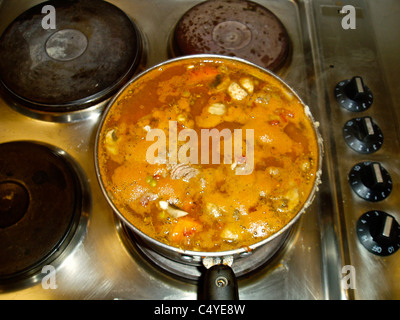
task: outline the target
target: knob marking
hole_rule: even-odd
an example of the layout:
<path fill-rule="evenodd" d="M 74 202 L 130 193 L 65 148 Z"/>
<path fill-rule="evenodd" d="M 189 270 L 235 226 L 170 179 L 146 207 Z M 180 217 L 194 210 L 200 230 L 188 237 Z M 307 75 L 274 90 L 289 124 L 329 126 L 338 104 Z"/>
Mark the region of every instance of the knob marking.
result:
<path fill-rule="evenodd" d="M 400 226 L 394 217 L 383 211 L 373 210 L 375 211 L 369 211 L 365 213 L 358 219 L 356 228 L 359 241 L 368 251 L 376 255 L 383 256 L 387 256 L 396 252 L 400 247 Z"/>

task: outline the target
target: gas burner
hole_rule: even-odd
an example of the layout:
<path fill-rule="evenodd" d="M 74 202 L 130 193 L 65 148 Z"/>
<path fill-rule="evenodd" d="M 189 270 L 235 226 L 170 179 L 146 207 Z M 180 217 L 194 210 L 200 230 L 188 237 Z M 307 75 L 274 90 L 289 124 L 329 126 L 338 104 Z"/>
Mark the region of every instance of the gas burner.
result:
<path fill-rule="evenodd" d="M 282 68 L 289 57 L 290 45 L 290 40 L 285 28 L 278 18 L 270 11 L 264 7 L 251 1 L 233 0 L 213 0 L 203 2 L 193 7 L 182 16 L 175 29 L 172 50 L 176 56 L 207 53 L 239 57 L 250 61 L 275 72 Z"/>
<path fill-rule="evenodd" d="M 86 0 L 72 1 L 55 0 L 36 5 L 19 16 L 11 23 L 0 38 L 0 80 L 4 91 L 20 104 L 35 111 L 60 113 L 71 112 L 87 108 L 107 99 L 132 77 L 140 63 L 142 55 L 142 45 L 140 33 L 134 24 L 123 11 L 105 1 Z M 41 12 L 44 5 L 52 5 L 55 9 L 56 29 L 43 29 L 42 22 L 46 15 Z"/>
<path fill-rule="evenodd" d="M 82 186 L 75 170 L 65 156 L 45 145 L 26 141 L 17 141 L 0 144 L 0 271 L 0 287 L 27 279 L 36 274 L 46 265 L 50 263 L 59 256 L 70 243 L 76 231 L 79 224 L 84 203 Z"/>
<path fill-rule="evenodd" d="M 131 229 L 117 218 L 115 218 L 118 232 L 123 243 L 130 253 L 140 259 L 144 259 L 150 263 L 153 267 L 162 273 L 184 281 L 196 283 L 202 280 L 205 270 L 205 266 L 192 262 L 190 256 L 182 256 L 181 262 L 162 255 L 151 248 L 141 239 L 134 234 Z M 240 279 L 256 273 L 261 270 L 274 265 L 273 261 L 275 257 L 279 256 L 279 253 L 285 251 L 286 246 L 295 233 L 297 228 L 293 227 L 287 231 L 285 236 L 279 240 L 278 246 L 262 247 L 254 251 L 245 252 L 239 259 L 234 260 L 232 267 L 236 277 Z"/>

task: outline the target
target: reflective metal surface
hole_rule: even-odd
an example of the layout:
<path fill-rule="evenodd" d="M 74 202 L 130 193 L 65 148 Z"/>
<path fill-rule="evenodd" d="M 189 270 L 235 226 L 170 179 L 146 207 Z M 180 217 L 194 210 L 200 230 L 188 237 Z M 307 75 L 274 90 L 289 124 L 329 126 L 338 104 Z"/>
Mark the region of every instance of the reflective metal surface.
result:
<path fill-rule="evenodd" d="M 289 33 L 293 48 L 291 64 L 279 74 L 302 98 L 320 123 L 325 145 L 324 167 L 321 186 L 315 201 L 290 234 L 286 244 L 265 267 L 239 280 L 239 294 L 241 299 L 379 299 L 400 298 L 399 279 L 400 253 L 384 258 L 375 256 L 366 251 L 358 241 L 354 227 L 357 219 L 371 205 L 360 200 L 352 193 L 347 182 L 347 174 L 354 163 L 367 158 L 356 154 L 346 146 L 341 135 L 342 126 L 350 115 L 336 105 L 333 96 L 335 82 L 359 73 L 365 74 L 365 78 L 378 101 L 367 114 L 378 120 L 385 135 L 385 142 L 380 151 L 367 159 L 382 161 L 393 176 L 394 188 L 390 198 L 376 205 L 376 209 L 388 210 L 399 222 L 399 166 L 398 122 L 393 120 L 400 107 L 398 97 L 400 93 L 399 50 L 395 33 L 386 30 L 399 30 L 400 3 L 394 0 L 374 1 L 352 1 L 362 15 L 357 21 L 359 29 L 346 31 L 341 28 L 342 15 L 325 15 L 322 6 L 338 8 L 336 1 L 314 1 L 256 0 L 279 17 Z M 112 211 L 102 194 L 95 175 L 93 152 L 95 135 L 103 106 L 95 106 L 95 112 L 86 111 L 83 115 L 64 115 L 61 122 L 54 114 L 37 116 L 16 110 L 5 98 L 0 97 L 0 142 L 20 140 L 34 140 L 53 145 L 67 153 L 82 170 L 83 184 L 87 185 L 90 206 L 87 215 L 67 250 L 54 263 L 56 289 L 48 288 L 47 273 L 39 274 L 16 287 L 0 289 L 0 299 L 197 299 L 197 284 L 172 276 L 151 264 L 136 252 L 125 246 L 120 235 L 121 231 Z M 110 1 L 129 15 L 143 35 L 146 59 L 143 69 L 150 67 L 169 58 L 168 53 L 169 41 L 175 25 L 184 12 L 201 1 L 183 0 L 157 1 L 114 0 Z M 42 1 L 24 0 L 17 1 L 1 0 L 0 5 L 0 32 L 21 13 Z M 347 288 L 343 280 L 342 268 L 347 265 L 354 266 L 356 274 L 356 289 Z M 347 39 L 345 44 L 341 43 L 342 38 Z M 356 38 L 347 38 L 350 33 Z"/>
<path fill-rule="evenodd" d="M 344 283 L 340 286 L 341 297 L 352 299 L 400 299 L 400 284 L 399 279 L 400 257 L 398 253 L 385 257 L 372 254 L 365 249 L 357 238 L 356 225 L 361 215 L 371 210 L 381 210 L 390 214 L 398 221 L 400 220 L 399 173 L 400 164 L 399 125 L 398 111 L 400 106 L 397 98 L 399 93 L 398 78 L 399 45 L 388 33 L 400 31 L 400 22 L 395 21 L 400 9 L 399 2 L 392 1 L 345 1 L 356 9 L 356 28 L 346 30 L 341 27 L 341 22 L 344 17 L 340 12 L 342 6 L 333 1 L 310 1 L 308 14 L 313 24 L 313 49 L 317 72 L 318 103 L 321 108 L 326 140 L 325 146 L 330 160 L 327 167 L 331 191 L 335 193 L 333 200 L 334 213 L 333 220 L 336 229 L 332 231 L 332 236 L 338 240 L 341 263 L 332 268 L 331 272 L 341 274 L 341 268 L 346 265 L 354 267 L 355 280 L 351 286 Z M 362 199 L 353 192 L 348 180 L 349 173 L 353 166 L 362 161 L 371 161 L 380 163 L 389 172 L 393 182 L 393 192 L 385 199 L 378 202 L 370 202 Z M 351 118 L 369 116 L 382 130 L 384 137 L 383 147 L 373 154 L 363 154 L 355 152 L 345 144 L 342 131 L 344 124 Z M 359 75 L 374 94 L 374 102 L 370 108 L 359 113 L 347 111 L 339 105 L 334 96 L 334 89 L 337 83 Z"/>

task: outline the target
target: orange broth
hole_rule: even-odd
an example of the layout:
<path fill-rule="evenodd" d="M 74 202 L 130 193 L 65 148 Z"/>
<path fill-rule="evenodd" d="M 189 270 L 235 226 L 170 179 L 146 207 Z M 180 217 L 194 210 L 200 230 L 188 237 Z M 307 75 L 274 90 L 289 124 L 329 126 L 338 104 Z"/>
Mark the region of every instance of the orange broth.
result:
<path fill-rule="evenodd" d="M 115 101 L 104 120 L 98 144 L 99 169 L 104 187 L 115 206 L 134 226 L 151 237 L 166 244 L 186 250 L 203 251 L 222 251 L 246 247 L 267 238 L 288 224 L 305 204 L 315 183 L 318 166 L 319 151 L 317 138 L 313 124 L 299 99 L 274 77 L 255 67 L 234 60 L 192 58 L 172 62 L 148 72 L 129 85 Z M 184 129 L 193 129 L 201 138 L 201 129 L 250 129 L 254 130 L 254 167 L 250 175 L 237 175 L 235 170 L 247 161 L 245 153 L 241 157 L 232 159 L 232 163 L 223 163 L 225 141 L 220 148 L 221 164 L 201 163 L 170 164 L 167 157 L 165 163 L 150 164 L 146 156 L 147 149 L 157 141 L 146 141 L 147 134 L 155 128 L 165 131 L 168 152 L 169 121 L 176 121 L 178 133 Z M 178 141 L 178 150 L 186 141 Z M 245 146 L 245 133 L 241 144 Z"/>

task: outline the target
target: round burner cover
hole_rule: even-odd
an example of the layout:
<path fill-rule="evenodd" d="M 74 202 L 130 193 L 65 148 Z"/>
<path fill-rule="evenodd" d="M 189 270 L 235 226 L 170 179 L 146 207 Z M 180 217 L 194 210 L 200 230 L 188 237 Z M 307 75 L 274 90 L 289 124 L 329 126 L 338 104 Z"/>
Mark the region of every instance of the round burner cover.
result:
<path fill-rule="evenodd" d="M 120 9 L 105 1 L 88 0 L 66 1 L 55 0 L 39 4 L 20 15 L 8 27 L 0 38 L 0 81 L 10 94 L 20 102 L 34 109 L 41 111 L 62 112 L 78 110 L 97 103 L 109 97 L 119 89 L 133 74 L 140 61 L 142 47 L 139 33 L 132 21 Z M 43 29 L 42 22 L 50 22 L 52 12 L 42 13 L 42 8 L 48 5 L 54 6 L 54 20 L 56 29 Z"/>
<path fill-rule="evenodd" d="M 65 158 L 46 146 L 31 142 L 20 141 L 0 144 L 0 283 L 13 280 L 23 279 L 32 274 L 41 270 L 44 265 L 59 255 L 67 245 L 74 234 L 80 217 L 82 201 L 81 188 L 75 171 Z"/>
<path fill-rule="evenodd" d="M 183 15 L 176 27 L 174 41 L 178 55 L 186 55 L 207 53 L 208 54 L 218 54 L 243 58 L 275 72 L 282 67 L 289 54 L 289 38 L 285 28 L 278 18 L 270 11 L 262 6 L 251 1 L 233 0 L 209 0 L 201 3 L 192 8 Z"/>

